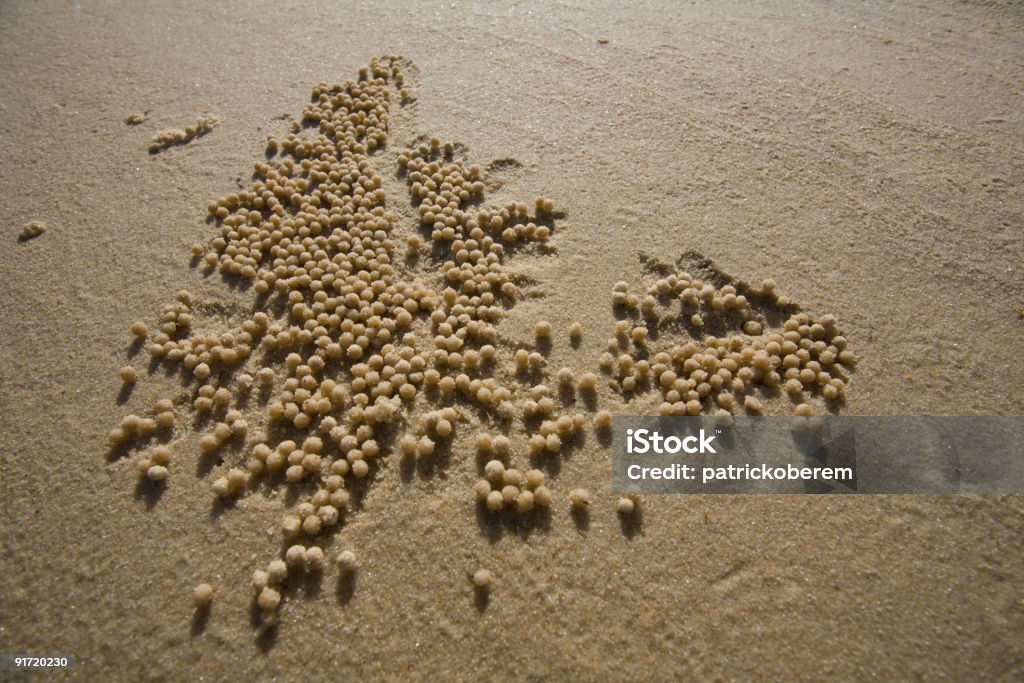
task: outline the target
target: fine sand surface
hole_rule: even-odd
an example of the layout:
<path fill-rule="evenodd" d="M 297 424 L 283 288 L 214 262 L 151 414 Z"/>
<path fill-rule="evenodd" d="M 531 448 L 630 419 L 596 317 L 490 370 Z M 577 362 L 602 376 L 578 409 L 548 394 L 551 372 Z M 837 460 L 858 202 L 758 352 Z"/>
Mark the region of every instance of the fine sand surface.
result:
<path fill-rule="evenodd" d="M 404 181 L 393 172 L 398 152 L 434 135 L 486 172 L 488 203 L 554 201 L 556 218 L 548 245 L 506 259 L 521 284 L 517 303 L 497 325 L 500 355 L 532 344 L 537 321 L 552 323 L 548 385 L 559 367 L 600 374 L 597 407 L 619 414 L 653 412 L 661 401 L 656 392 L 625 402 L 598 367 L 616 322 L 611 287 L 621 279 L 643 295 L 659 276 L 644 271 L 644 263 L 700 263 L 751 284 L 767 279 L 811 317 L 834 314 L 857 359 L 839 409 L 842 414 L 1021 414 L 1024 403 L 1024 105 L 1024 10 L 1016 3 L 554 3 L 348 3 L 231 1 L 221 3 L 3 2 L 0 19 L 0 653 L 74 654 L 76 676 L 93 680 L 176 679 L 739 679 L 1009 680 L 1024 677 L 1024 503 L 1014 496 L 788 497 L 770 496 L 644 497 L 637 517 L 621 520 L 610 487 L 610 450 L 591 431 L 548 472 L 555 501 L 544 524 L 496 523 L 474 503 L 476 422 L 459 425 L 444 469 L 429 476 L 402 476 L 396 452 L 379 462 L 360 504 L 322 542 L 329 558 L 351 547 L 360 567 L 346 580 L 330 560 L 321 577 L 291 581 L 271 629 L 253 606 L 252 572 L 280 554 L 286 485 L 261 485 L 230 507 L 214 505 L 211 484 L 227 466 L 203 464 L 189 407 L 197 384 L 150 361 L 128 330 L 139 319 L 158 329 L 160 311 L 184 288 L 196 299 L 195 325 L 214 335 L 236 327 L 254 310 L 255 294 L 191 261 L 190 246 L 219 236 L 207 203 L 246 188 L 271 136 L 284 138 L 319 82 L 344 83 L 376 55 L 401 55 L 411 95 L 403 107 L 392 101 L 387 147 L 376 155 L 402 250 L 416 223 Z M 132 452 L 111 454 L 106 435 L 128 414 L 146 415 L 165 397 L 175 401 L 174 455 L 162 487 L 139 479 Z M 569 491 L 580 486 L 592 494 L 588 521 L 569 515 Z M 203 581 L 217 590 L 209 613 L 196 613 L 191 591 Z M 154 141 L 161 132 L 191 125 L 206 116 L 206 134 Z M 494 574 L 488 600 L 474 590 L 471 575 L 482 567 Z M 517 467 L 529 466 L 522 429 L 513 433 Z M 129 364 L 140 374 L 134 389 L 125 389 L 117 371 Z M 32 220 L 47 224 L 41 235 L 18 237 Z M 578 349 L 568 342 L 573 322 L 584 328 Z M 768 412 L 793 411 L 782 398 Z"/>

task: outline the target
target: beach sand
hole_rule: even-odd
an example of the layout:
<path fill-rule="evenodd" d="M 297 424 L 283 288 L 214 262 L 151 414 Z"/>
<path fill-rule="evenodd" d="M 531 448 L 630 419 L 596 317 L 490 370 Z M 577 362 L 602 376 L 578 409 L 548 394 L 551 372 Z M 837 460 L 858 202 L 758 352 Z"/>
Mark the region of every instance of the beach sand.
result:
<path fill-rule="evenodd" d="M 199 431 L 180 413 L 169 480 L 158 490 L 140 479 L 131 457 L 110 458 L 106 435 L 129 413 L 144 415 L 161 398 L 179 399 L 196 385 L 149 363 L 128 330 L 137 319 L 157 328 L 160 309 L 185 288 L 197 299 L 196 325 L 216 334 L 242 322 L 255 297 L 191 262 L 190 246 L 218 236 L 207 203 L 246 188 L 271 136 L 284 138 L 318 82 L 343 83 L 376 55 L 402 55 L 411 82 L 411 101 L 392 108 L 385 161 L 426 136 L 456 143 L 467 162 L 487 170 L 489 202 L 553 200 L 559 216 L 547 248 L 509 258 L 525 293 L 498 326 L 503 348 L 530 344 L 539 319 L 553 324 L 547 368 L 596 373 L 616 321 L 611 288 L 620 279 L 641 292 L 654 282 L 642 264 L 697 253 L 722 272 L 752 284 L 767 278 L 811 316 L 834 315 L 856 356 L 841 414 L 1020 414 L 1024 405 L 1024 276 L 1024 176 L 1024 11 L 1015 3 L 628 3 L 393 3 L 249 2 L 5 3 L 0 9 L 0 268 L 0 653 L 73 654 L 76 676 L 94 680 L 266 678 L 451 679 L 896 679 L 1011 680 L 1024 676 L 1024 502 L 1016 496 L 647 496 L 636 519 L 623 523 L 610 486 L 610 449 L 591 435 L 563 458 L 549 484 L 557 497 L 545 525 L 494 524 L 476 507 L 472 487 L 478 476 L 470 427 L 453 446 L 447 468 L 432 477 L 402 477 L 395 454 L 381 462 L 363 499 L 325 546 L 356 551 L 359 568 L 346 580 L 331 563 L 321 577 L 291 582 L 271 630 L 262 625 L 249 575 L 280 554 L 285 486 L 263 486 L 227 509 L 213 504 L 212 479 L 198 454 Z M 160 132 L 192 125 L 202 116 L 218 122 L 207 133 L 150 153 Z M 626 402 L 602 381 L 599 406 L 617 414 L 652 412 L 661 399 Z M 413 215 L 403 183 L 390 174 L 383 185 L 404 226 Z M 587 523 L 569 515 L 569 491 L 581 486 L 592 493 Z M 193 608 L 192 590 L 203 581 L 216 588 L 208 614 Z M 471 576 L 482 567 L 494 575 L 486 601 Z M 117 372 L 135 366 L 139 380 L 127 391 Z M 573 322 L 584 328 L 579 349 L 568 343 Z M 42 234 L 20 236 L 31 221 L 46 223 Z"/>

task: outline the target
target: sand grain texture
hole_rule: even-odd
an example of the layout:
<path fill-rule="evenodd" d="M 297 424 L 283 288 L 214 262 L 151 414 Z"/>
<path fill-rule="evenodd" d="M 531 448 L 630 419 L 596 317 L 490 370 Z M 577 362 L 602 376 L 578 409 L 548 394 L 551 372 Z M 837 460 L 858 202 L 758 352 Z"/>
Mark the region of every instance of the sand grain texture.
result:
<path fill-rule="evenodd" d="M 70 653 L 87 679 L 179 678 L 192 667 L 210 677 L 296 678 L 340 672 L 357 677 L 665 679 L 677 677 L 1012 679 L 1022 676 L 1024 506 L 1019 497 L 644 497 L 640 527 L 626 534 L 610 489 L 608 451 L 593 440 L 561 463 L 558 495 L 548 528 L 482 527 L 474 509 L 472 467 L 452 467 L 445 477 L 404 481 L 387 467 L 338 538 L 357 551 L 359 569 L 352 581 L 336 582 L 336 571 L 285 600 L 274 639 L 254 638 L 250 573 L 280 551 L 281 500 L 254 494 L 228 514 L 211 515 L 209 481 L 190 471 L 174 472 L 158 500 L 146 494 L 130 459 L 108 461 L 105 440 L 111 426 L 180 388 L 180 378 L 145 373 L 145 353 L 131 358 L 130 328 L 187 289 L 225 324 L 237 321 L 238 293 L 189 264 L 189 245 L 215 236 L 205 218 L 208 201 L 244 187 L 269 135 L 283 136 L 316 83 L 343 81 L 376 54 L 401 54 L 417 66 L 413 102 L 393 115 L 393 152 L 424 134 L 462 143 L 470 161 L 489 169 L 494 202 L 548 196 L 565 215 L 551 240 L 558 253 L 525 255 L 515 263 L 535 283 L 499 328 L 510 339 L 528 340 L 542 318 L 556 331 L 547 367 L 593 373 L 615 322 L 609 292 L 618 279 L 642 289 L 641 252 L 671 259 L 693 249 L 733 276 L 755 283 L 769 277 L 810 313 L 835 313 L 859 358 L 845 414 L 1019 414 L 1024 404 L 1022 235 L 1024 14 L 1015 4 L 914 3 L 895 6 L 801 3 L 507 5 L 463 3 L 337 6 L 333 3 L 107 4 L 44 2 L 0 6 L 0 214 L 2 221 L 0 316 L 0 652 Z M 150 156 L 147 146 L 161 129 L 193 120 L 214 111 L 221 123 L 212 133 Z M 582 529 L 568 513 L 568 491 L 579 486 L 592 494 L 588 524 Z M 208 618 L 195 619 L 191 591 L 202 581 L 217 587 Z M 137 387 L 124 396 L 117 370 L 128 362 L 141 370 Z M 494 576 L 484 605 L 471 580 L 482 567 Z M 52 229 L 19 243 L 21 228 L 37 219 Z M 388 177 L 386 190 L 408 209 L 403 183 Z M 568 343 L 573 322 L 584 326 L 578 350 Z"/>

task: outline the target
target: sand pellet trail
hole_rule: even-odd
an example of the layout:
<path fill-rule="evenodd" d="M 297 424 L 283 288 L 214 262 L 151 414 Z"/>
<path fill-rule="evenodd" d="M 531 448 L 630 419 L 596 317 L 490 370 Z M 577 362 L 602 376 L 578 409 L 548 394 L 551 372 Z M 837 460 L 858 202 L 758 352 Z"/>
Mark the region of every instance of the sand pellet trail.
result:
<path fill-rule="evenodd" d="M 745 496 L 621 495 L 611 491 L 611 428 L 614 415 L 794 416 L 804 421 L 829 414 L 1019 414 L 1024 405 L 1023 192 L 1024 16 L 1016 5 L 931 3 L 891 6 L 798 3 L 616 6 L 392 3 L 346 6 L 229 1 L 212 6 L 31 3 L 0 6 L 0 218 L 6 243 L 0 250 L 0 653 L 72 654 L 84 680 L 274 679 L 441 680 L 704 680 L 1018 679 L 1024 659 L 1024 504 L 1015 496 Z"/>
<path fill-rule="evenodd" d="M 382 169 L 392 102 L 410 102 L 401 58 L 383 56 L 359 70 L 358 79 L 335 85 L 319 83 L 291 134 L 267 140 L 267 160 L 255 163 L 250 188 L 210 202 L 207 210 L 221 234 L 191 249 L 195 263 L 222 274 L 228 284 L 252 293 L 254 313 L 236 326 L 218 329 L 187 290 L 162 310 L 152 333 L 144 320 L 130 330 L 152 359 L 149 370 L 180 374 L 188 388 L 175 396 L 158 400 L 147 415 L 128 414 L 108 436 L 111 458 L 132 454 L 146 494 L 156 503 L 174 471 L 198 471 L 209 480 L 215 511 L 230 515 L 237 499 L 264 493 L 285 501 L 281 555 L 252 570 L 254 601 L 272 627 L 283 596 L 303 575 L 321 575 L 335 535 L 378 476 L 430 477 L 451 466 L 478 468 L 483 476 L 473 488 L 485 524 L 545 525 L 556 496 L 544 473 L 565 449 L 586 450 L 588 427 L 608 437 L 610 412 L 596 414 L 598 381 L 585 359 L 552 372 L 545 360 L 556 336 L 549 321 L 537 321 L 532 341 L 518 344 L 500 334 L 500 321 L 521 295 L 510 262 L 520 250 L 547 250 L 560 214 L 550 198 L 497 206 L 486 203 L 486 173 L 457 156 L 455 144 L 431 138 L 397 155 L 396 169 Z M 795 306 L 767 279 L 756 291 L 742 283 L 714 285 L 662 264 L 645 264 L 663 275 L 641 296 L 616 282 L 609 302 L 622 313 L 599 364 L 618 395 L 616 413 L 646 407 L 627 400 L 656 386 L 663 394 L 659 415 L 731 415 L 740 408 L 757 415 L 766 409 L 754 386 L 781 387 L 796 401 L 814 392 L 838 409 L 854 358 L 833 316 L 785 315 Z M 383 173 L 405 180 L 413 207 L 416 217 L 405 225 L 389 208 Z M 355 565 L 351 548 L 338 554 L 338 582 L 350 581 Z M 479 461 L 458 462 L 451 451 L 460 438 L 471 440 Z M 574 488 L 568 499 L 576 510 L 590 507 L 589 491 Z M 213 588 L 203 582 L 196 590 L 197 606 L 208 607 Z M 560 344 L 583 337 L 582 327 L 559 331 Z M 184 431 L 199 431 L 198 450 L 181 445 Z M 125 365 L 120 375 L 127 388 L 137 382 L 136 368 Z M 669 346 L 680 335 L 697 340 Z M 634 514 L 634 498 L 619 509 Z M 800 402 L 798 411 L 810 415 L 810 404 Z M 767 318 L 784 323 L 773 333 Z"/>

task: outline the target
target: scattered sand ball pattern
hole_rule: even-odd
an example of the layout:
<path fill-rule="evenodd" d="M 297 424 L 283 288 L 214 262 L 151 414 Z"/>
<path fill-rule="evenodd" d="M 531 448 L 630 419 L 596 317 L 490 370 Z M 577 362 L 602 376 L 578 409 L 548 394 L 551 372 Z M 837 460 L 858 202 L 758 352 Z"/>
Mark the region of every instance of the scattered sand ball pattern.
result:
<path fill-rule="evenodd" d="M 195 123 L 182 129 L 170 129 L 162 131 L 155 135 L 149 147 L 149 154 L 157 154 L 173 146 L 189 144 L 187 143 L 210 132 L 219 124 L 219 120 L 213 116 L 198 117 Z M 128 125 L 137 125 L 147 120 L 148 115 L 134 115 L 125 120 Z"/>
<path fill-rule="evenodd" d="M 455 146 L 433 139 L 398 155 L 398 175 L 404 178 L 420 225 L 402 240 L 396 238 L 399 217 L 387 210 L 383 179 L 370 161 L 386 144 L 392 85 L 404 86 L 401 59 L 377 58 L 344 85 L 318 84 L 297 128 L 283 138 L 267 140 L 271 159 L 256 163 L 250 188 L 209 203 L 209 212 L 219 227 L 219 236 L 192 248 L 194 259 L 253 293 L 256 307 L 238 327 L 215 334 L 197 332 L 193 323 L 199 305 L 186 290 L 161 310 L 155 330 L 140 320 L 130 330 L 154 360 L 181 371 L 195 388 L 177 401 L 162 398 L 146 416 L 129 415 L 108 435 L 113 456 L 142 451 L 134 457 L 140 476 L 161 487 L 174 473 L 176 411 L 187 412 L 202 431 L 197 444 L 218 506 L 256 492 L 258 483 L 299 492 L 280 525 L 289 549 L 253 574 L 254 599 L 269 623 L 284 599 L 287 577 L 322 569 L 323 548 L 372 479 L 381 459 L 393 453 L 424 476 L 430 476 L 461 431 L 471 436 L 486 424 L 501 432 L 485 446 L 506 461 L 515 455 L 509 435 L 517 418 L 552 452 L 584 428 L 585 415 L 561 416 L 546 384 L 545 358 L 537 351 L 527 352 L 527 367 L 518 369 L 512 355 L 500 352 L 497 324 L 515 303 L 519 291 L 503 262 L 507 253 L 547 242 L 556 218 L 551 200 L 487 207 L 481 169 L 455 158 Z M 508 469 L 480 501 L 483 509 L 496 492 L 507 510 L 520 514 L 551 507 L 553 497 L 542 471 Z M 356 571 L 348 550 L 338 557 L 343 573 Z M 550 326 L 540 325 L 538 336 L 550 336 Z M 515 398 L 528 391 L 531 398 L 521 405 Z M 125 382 L 137 380 L 128 370 L 121 371 Z"/>
<path fill-rule="evenodd" d="M 584 336 L 578 324 L 557 335 L 547 321 L 537 321 L 530 340 L 509 341 L 496 328 L 522 295 L 506 259 L 520 251 L 554 252 L 549 242 L 559 215 L 550 199 L 488 205 L 485 171 L 463 160 L 457 145 L 426 138 L 398 154 L 385 154 L 392 101 L 411 102 L 402 58 L 383 56 L 361 69 L 357 80 L 338 85 L 317 84 L 301 119 L 285 137 L 267 139 L 268 159 L 257 162 L 249 188 L 211 202 L 207 209 L 220 234 L 191 248 L 194 260 L 253 298 L 249 310 L 196 301 L 186 290 L 161 309 L 153 327 L 140 320 L 130 327 L 136 345 L 144 345 L 154 362 L 182 375 L 190 387 L 176 398 L 162 398 L 143 415 L 128 415 L 108 434 L 112 457 L 132 455 L 141 481 L 158 494 L 182 468 L 184 429 L 198 430 L 199 470 L 209 481 L 214 506 L 229 510 L 238 499 L 259 492 L 291 491 L 281 523 L 282 552 L 252 572 L 253 601 L 268 628 L 288 595 L 288 582 L 325 571 L 327 548 L 374 481 L 384 459 L 397 458 L 399 475 L 430 477 L 447 465 L 456 439 L 473 440 L 479 477 L 467 496 L 493 524 L 544 525 L 555 500 L 549 477 L 557 473 L 557 460 L 586 444 L 588 423 L 606 444 L 613 415 L 597 408 L 599 375 L 547 367 L 547 351 L 556 338 L 576 348 Z M 744 402 L 753 411 L 751 387 L 800 381 L 801 395 L 809 390 L 841 398 L 852 359 L 831 317 L 815 321 L 799 313 L 773 333 L 737 285 L 713 286 L 679 272 L 657 281 L 645 295 L 633 294 L 624 282 L 614 287 L 613 300 L 623 317 L 600 365 L 627 399 L 640 389 L 661 388 L 665 415 L 710 410 L 714 401 L 731 412 Z M 414 220 L 411 226 L 386 206 L 385 176 L 403 180 Z M 577 521 L 591 503 L 590 492 L 576 488 L 565 498 Z M 705 318 L 711 328 L 727 319 L 744 331 L 720 338 L 699 335 Z M 353 550 L 336 555 L 339 582 L 359 571 Z M 654 352 L 653 347 L 684 328 L 699 341 Z M 129 365 L 120 371 L 126 388 L 141 380 Z M 618 502 L 619 513 L 632 514 L 634 499 Z M 773 305 L 783 310 L 789 303 L 776 296 Z M 225 314 L 237 324 L 211 322 Z"/>
<path fill-rule="evenodd" d="M 797 404 L 796 414 L 806 416 L 813 410 L 807 398 L 819 395 L 831 411 L 837 409 L 844 397 L 856 359 L 834 316 L 826 315 L 816 318 L 797 310 L 788 297 L 778 294 L 774 280 L 768 279 L 755 289 L 718 271 L 704 257 L 692 252 L 686 256 L 707 276 L 698 276 L 658 263 L 652 267 L 663 275 L 643 292 L 632 292 L 627 282 L 616 282 L 610 295 L 619 318 L 599 363 L 602 370 L 612 381 L 613 387 L 627 399 L 656 390 L 661 393 L 660 415 L 696 415 L 712 413 L 722 417 L 737 413 L 741 407 L 748 414 L 758 415 L 767 411 L 759 392 L 770 398 L 781 393 Z M 676 343 L 683 334 L 687 341 Z"/>

